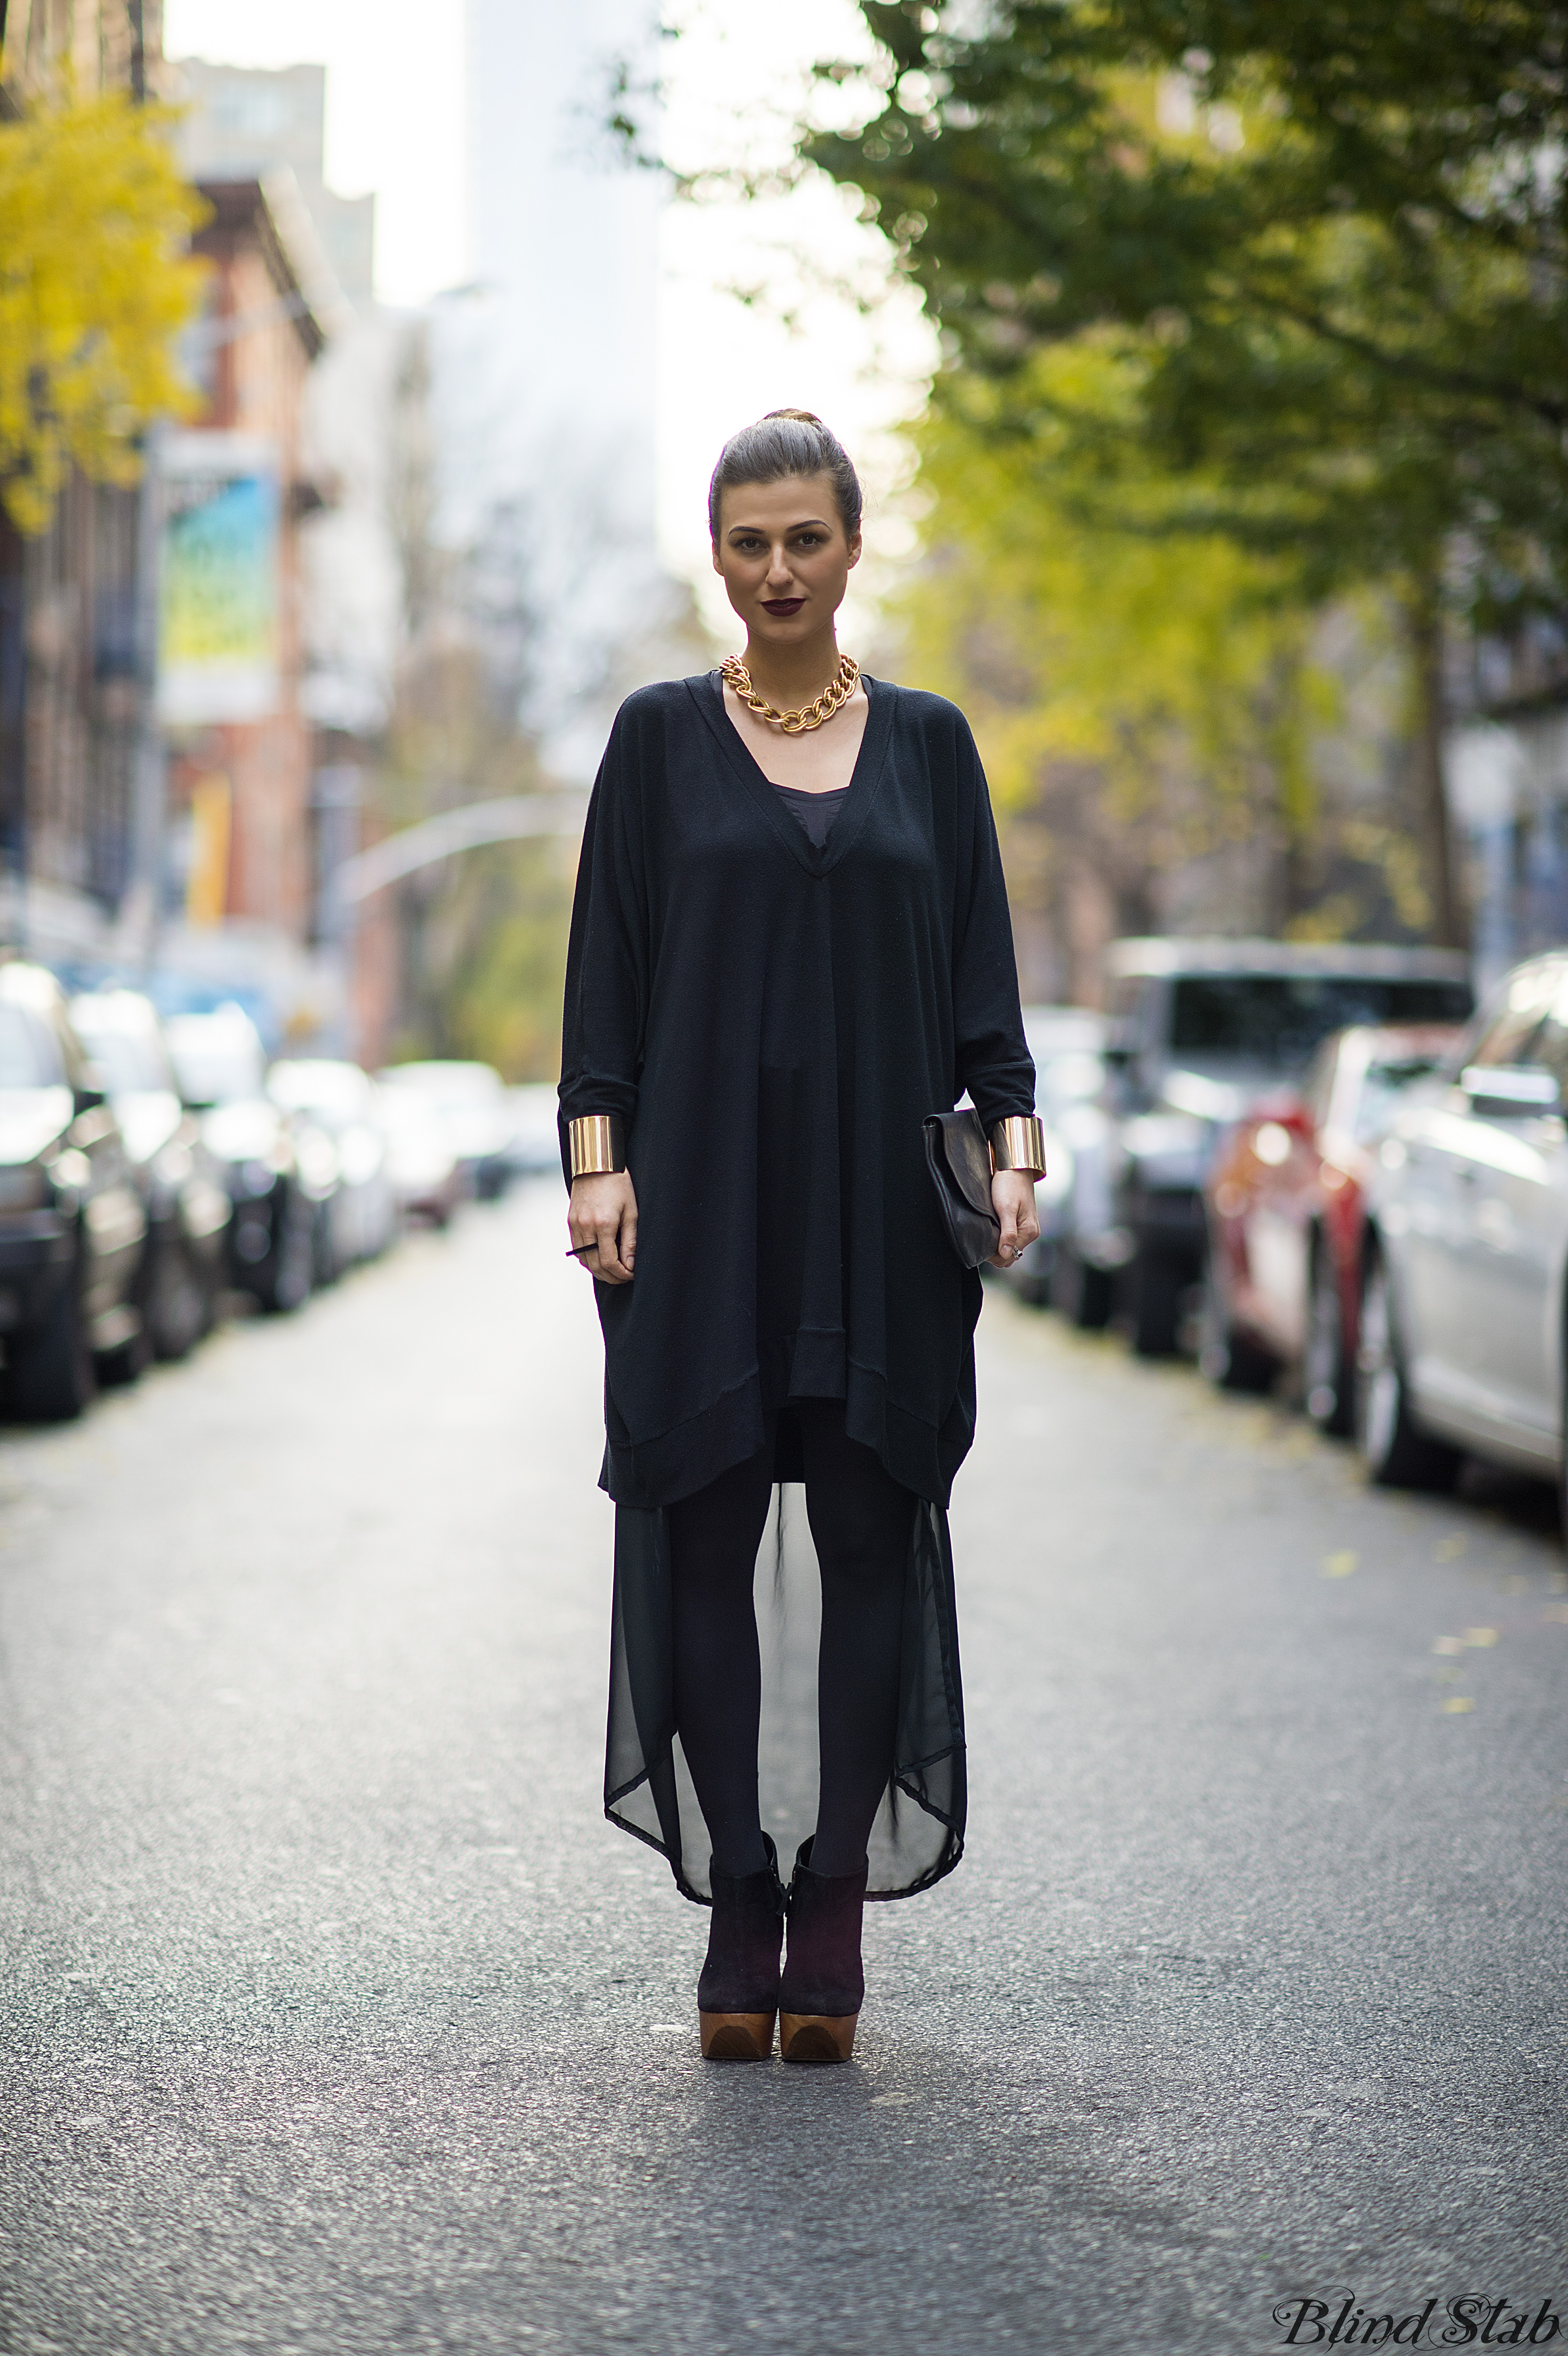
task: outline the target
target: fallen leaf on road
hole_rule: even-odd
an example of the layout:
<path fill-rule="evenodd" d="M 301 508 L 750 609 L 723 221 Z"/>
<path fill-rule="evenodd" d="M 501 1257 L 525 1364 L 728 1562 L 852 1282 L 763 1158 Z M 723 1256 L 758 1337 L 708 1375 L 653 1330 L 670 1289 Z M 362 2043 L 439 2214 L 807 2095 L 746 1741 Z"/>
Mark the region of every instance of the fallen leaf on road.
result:
<path fill-rule="evenodd" d="M 1475 1708 L 1473 1698 L 1456 1696 L 1448 1696 L 1442 1700 L 1440 1707 L 1445 1714 L 1455 1714 L 1469 1712 Z"/>
<path fill-rule="evenodd" d="M 1435 1655 L 1455 1655 L 1464 1651 L 1464 1639 L 1449 1636 L 1443 1636 L 1435 1640 L 1432 1649 Z"/>
<path fill-rule="evenodd" d="M 1344 1550 L 1328 1555 L 1324 1558 L 1321 1568 L 1321 1575 L 1328 1578 L 1338 1579 L 1348 1577 L 1356 1571 L 1360 1563 L 1359 1554 L 1352 1550 Z"/>
<path fill-rule="evenodd" d="M 1467 1550 L 1467 1539 L 1465 1534 L 1454 1534 L 1439 1541 L 1434 1550 L 1434 1558 L 1440 1561 L 1455 1560 Z"/>
<path fill-rule="evenodd" d="M 1496 1628 L 1485 1627 L 1470 1627 L 1464 1632 L 1464 1643 L 1474 1647 L 1490 1647 L 1499 1642 L 1499 1632 Z"/>

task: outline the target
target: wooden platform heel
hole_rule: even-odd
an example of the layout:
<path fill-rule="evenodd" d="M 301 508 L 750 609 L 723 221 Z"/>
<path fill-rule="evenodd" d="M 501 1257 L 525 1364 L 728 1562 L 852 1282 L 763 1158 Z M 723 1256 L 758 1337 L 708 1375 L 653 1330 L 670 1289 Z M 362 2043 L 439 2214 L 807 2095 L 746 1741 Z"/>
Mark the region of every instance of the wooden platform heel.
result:
<path fill-rule="evenodd" d="M 799 1851 L 789 1893 L 788 1950 L 779 1992 L 781 2050 L 784 2061 L 801 2063 L 842 2063 L 851 2059 L 856 2026 L 865 1992 L 860 1944 L 868 1868 L 864 1865 L 853 1875 L 832 1877 L 816 1874 L 808 1866 L 812 1843 L 807 1841 Z"/>
<path fill-rule="evenodd" d="M 775 2017 L 774 2012 L 745 2013 L 699 2009 L 702 2058 L 718 2062 L 746 2062 L 770 2059 L 773 2051 Z"/>
<path fill-rule="evenodd" d="M 785 1899 L 778 1874 L 775 1845 L 763 1834 L 768 1863 L 763 1871 L 739 1878 L 711 1867 L 712 1913 L 708 1951 L 697 1989 L 702 2058 L 719 2062 L 766 2061 L 772 2055 L 778 2000 Z"/>
<path fill-rule="evenodd" d="M 801 2063 L 831 2063 L 847 2062 L 851 2059 L 858 2013 L 841 2016 L 783 2013 L 780 2018 L 780 2049 L 784 2061 Z"/>

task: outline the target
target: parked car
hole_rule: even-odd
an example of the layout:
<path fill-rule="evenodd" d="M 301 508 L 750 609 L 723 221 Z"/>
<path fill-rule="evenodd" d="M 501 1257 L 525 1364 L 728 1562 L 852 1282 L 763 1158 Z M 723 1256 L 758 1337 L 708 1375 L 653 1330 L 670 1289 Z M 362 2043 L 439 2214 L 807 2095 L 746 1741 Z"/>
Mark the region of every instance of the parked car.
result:
<path fill-rule="evenodd" d="M 268 1095 L 291 1121 L 320 1130 L 332 1143 L 336 1181 L 326 1199 L 327 1248 L 333 1273 L 383 1253 L 396 1237 L 400 1214 L 389 1164 L 388 1138 L 381 1113 L 381 1094 L 360 1066 L 346 1061 L 310 1057 L 275 1062 L 267 1076 Z"/>
<path fill-rule="evenodd" d="M 381 1087 L 378 1092 L 379 1116 L 387 1141 L 389 1176 L 400 1215 L 426 1220 L 444 1230 L 464 1197 L 464 1181 L 446 1127 L 426 1096 L 414 1088 Z"/>
<path fill-rule="evenodd" d="M 144 995 L 123 988 L 83 993 L 71 1002 L 71 1020 L 101 1078 L 142 1196 L 147 1232 L 134 1291 L 151 1352 L 163 1360 L 181 1359 L 211 1329 L 227 1277 L 228 1235 L 232 1211 L 224 1169 L 203 1138 L 198 1119 L 183 1104 L 155 1010 Z"/>
<path fill-rule="evenodd" d="M 1349 1026 L 1464 1022 L 1473 1004 L 1467 961 L 1456 954 L 1376 947 L 1151 938 L 1116 942 L 1110 952 L 1113 1028 L 1105 1055 L 1112 1067 L 1104 1183 L 1072 1228 L 1070 1248 L 1081 1262 L 1111 1274 L 1140 1355 L 1168 1355 L 1179 1346 L 1188 1301 L 1201 1278 L 1206 1245 L 1201 1188 L 1221 1136 L 1266 1090 L 1300 1076 L 1325 1036 Z M 1104 1226 L 1088 1224 L 1096 1205 L 1103 1206 Z"/>
<path fill-rule="evenodd" d="M 513 1175 L 551 1174 L 558 1177 L 561 1174 L 561 1150 L 558 1123 L 559 1096 L 554 1085 L 535 1083 L 515 1086 L 506 1091 L 512 1116 L 512 1132 L 507 1152 L 508 1167 Z"/>
<path fill-rule="evenodd" d="M 148 1345 L 135 1290 L 148 1229 L 142 1197 L 100 1076 L 87 1056 L 53 975 L 18 959 L 0 964 L 0 1333 L 5 1341 L 5 1393 L 9 1411 L 30 1421 L 74 1418 L 91 1401 L 98 1376 L 130 1377 L 144 1365 Z"/>
<path fill-rule="evenodd" d="M 1041 1304 L 1051 1296 L 1058 1249 L 1070 1226 L 1080 1142 L 1090 1134 L 1097 1137 L 1105 1121 L 1101 1098 L 1106 1076 L 1103 1055 L 1106 1028 L 1105 1018 L 1090 1009 L 1032 1005 L 1023 1010 L 1026 1038 L 1036 1066 L 1036 1101 L 1045 1136 L 1046 1173 L 1036 1187 L 1036 1206 L 1040 1224 L 1040 1237 L 1025 1250 L 1003 1279 L 1029 1301 Z"/>
<path fill-rule="evenodd" d="M 1333 1035 L 1319 1050 L 1299 1091 L 1267 1096 L 1222 1141 L 1204 1187 L 1208 1233 L 1200 1365 L 1221 1387 L 1259 1390 L 1270 1387 L 1282 1369 L 1298 1378 L 1307 1412 L 1322 1430 L 1340 1435 L 1351 1430 L 1365 1234 L 1366 1186 L 1375 1165 L 1375 1146 L 1405 1090 L 1436 1070 L 1461 1033 L 1452 1025 L 1376 1030 L 1360 1025 Z"/>
<path fill-rule="evenodd" d="M 393 1092 L 410 1091 L 421 1097 L 444 1129 L 468 1190 L 481 1201 L 498 1197 L 508 1183 L 515 1117 L 499 1075 L 487 1064 L 434 1059 L 387 1067 L 378 1076 L 383 1087 Z"/>
<path fill-rule="evenodd" d="M 1391 1120 L 1369 1189 L 1356 1405 L 1357 1439 L 1373 1481 L 1385 1485 L 1443 1487 L 1451 1480 L 1465 1451 L 1551 1478 L 1563 1470 L 1568 1247 L 1568 949 L 1531 959 L 1506 977 L 1440 1076 L 1412 1092 Z"/>
<path fill-rule="evenodd" d="M 202 1140 L 221 1165 L 234 1212 L 229 1232 L 229 1281 L 269 1312 L 292 1312 L 312 1290 L 317 1214 L 330 1182 L 328 1173 L 302 1161 L 299 1139 L 265 1091 L 265 1053 L 253 1023 L 237 1004 L 169 1017 L 165 1030 L 184 1103 L 200 1117 Z"/>

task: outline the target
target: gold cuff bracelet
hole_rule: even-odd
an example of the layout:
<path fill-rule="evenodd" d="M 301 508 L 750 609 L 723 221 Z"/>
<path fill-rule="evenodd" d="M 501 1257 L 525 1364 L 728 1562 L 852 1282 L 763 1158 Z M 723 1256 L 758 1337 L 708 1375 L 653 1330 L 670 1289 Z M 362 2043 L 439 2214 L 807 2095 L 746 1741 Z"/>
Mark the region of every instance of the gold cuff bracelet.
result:
<path fill-rule="evenodd" d="M 572 1119 L 569 1124 L 571 1176 L 574 1181 L 579 1177 L 616 1173 L 626 1168 L 623 1123 L 618 1115 L 596 1115 Z"/>
<path fill-rule="evenodd" d="M 1009 1117 L 993 1125 L 989 1135 L 996 1171 L 1013 1171 L 1039 1177 L 1046 1171 L 1042 1125 L 1037 1114 L 1025 1117 Z"/>

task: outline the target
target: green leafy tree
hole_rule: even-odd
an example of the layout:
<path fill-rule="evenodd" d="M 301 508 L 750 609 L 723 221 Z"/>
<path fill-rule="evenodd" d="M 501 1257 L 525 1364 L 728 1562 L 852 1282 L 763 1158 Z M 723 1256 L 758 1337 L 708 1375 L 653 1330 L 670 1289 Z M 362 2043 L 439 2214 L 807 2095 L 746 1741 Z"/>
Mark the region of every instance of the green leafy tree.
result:
<path fill-rule="evenodd" d="M 1374 610 L 1351 633 L 1328 626 L 1301 592 L 1300 567 L 1289 552 L 1262 552 L 1221 533 L 1184 528 L 1191 487 L 1122 452 L 1115 523 L 1103 519 L 1103 479 L 1055 409 L 1114 419 L 1127 396 L 1121 363 L 1094 344 L 1070 342 L 1038 352 L 1021 373 L 1040 410 L 1037 431 L 1027 436 L 995 430 L 1000 391 L 990 380 L 954 372 L 916 431 L 926 557 L 894 605 L 909 672 L 960 701 L 974 721 L 999 809 L 1031 822 L 1009 845 L 1009 861 L 1044 836 L 1025 883 L 1035 905 L 1061 912 L 1070 878 L 1092 873 L 1119 927 L 1143 929 L 1157 919 L 1159 876 L 1244 847 L 1254 902 L 1245 919 L 1299 936 L 1331 937 L 1375 924 L 1420 930 L 1431 910 L 1394 845 L 1377 835 L 1377 792 L 1354 794 L 1325 748 L 1341 740 L 1359 682 L 1343 652 L 1349 636 L 1360 661 L 1385 648 L 1388 632 Z"/>
<path fill-rule="evenodd" d="M 802 153 L 862 195 L 925 295 L 962 369 L 997 387 L 992 430 L 1022 437 L 1064 428 L 1099 475 L 1108 519 L 1124 496 L 1127 452 L 1167 471 L 1177 494 L 1159 528 L 1222 534 L 1240 547 L 1291 556 L 1303 594 L 1378 581 L 1398 595 L 1419 692 L 1415 735 L 1420 818 L 1438 935 L 1461 931 L 1438 769 L 1444 602 L 1490 626 L 1568 604 L 1568 308 L 1563 179 L 1568 146 L 1568 10 L 1521 0 L 1404 0 L 1394 9 L 1342 0 L 1022 0 L 991 8 L 862 0 L 882 60 L 859 129 L 808 135 Z M 1080 405 L 1029 365 L 1042 348 L 1087 339 L 1116 356 L 1122 370 L 1119 403 Z M 863 67 L 822 69 L 853 85 Z"/>

